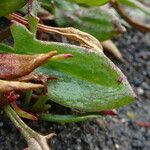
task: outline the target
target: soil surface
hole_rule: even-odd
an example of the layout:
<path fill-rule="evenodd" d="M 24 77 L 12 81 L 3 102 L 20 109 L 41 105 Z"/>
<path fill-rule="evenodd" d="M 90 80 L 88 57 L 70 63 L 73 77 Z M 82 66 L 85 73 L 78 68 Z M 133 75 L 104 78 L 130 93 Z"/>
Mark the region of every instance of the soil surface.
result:
<path fill-rule="evenodd" d="M 150 127 L 142 127 L 136 124 L 136 122 L 150 122 L 150 58 L 150 34 L 144 34 L 134 30 L 130 30 L 121 37 L 114 40 L 116 44 L 126 60 L 126 64 L 121 63 L 117 61 L 113 58 L 111 58 L 124 73 L 127 77 L 130 83 L 134 89 L 138 96 L 138 100 L 134 103 L 118 110 L 118 116 L 114 117 L 106 117 L 102 120 L 97 120 L 79 123 L 75 123 L 63 125 L 54 124 L 45 122 L 43 123 L 39 122 L 38 124 L 29 122 L 28 125 L 34 129 L 44 134 L 54 131 L 58 135 L 50 143 L 53 150 L 150 150 Z M 0 123 L 0 150 L 21 150 L 27 146 L 24 140 L 17 129 L 15 129 L 13 125 L 7 117 L 6 115 L 1 112 Z"/>

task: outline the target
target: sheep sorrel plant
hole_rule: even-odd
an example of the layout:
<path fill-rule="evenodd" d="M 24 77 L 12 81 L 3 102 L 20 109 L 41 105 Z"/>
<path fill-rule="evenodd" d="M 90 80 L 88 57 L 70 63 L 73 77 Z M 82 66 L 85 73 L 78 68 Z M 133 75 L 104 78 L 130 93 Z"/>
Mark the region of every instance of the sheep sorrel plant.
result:
<path fill-rule="evenodd" d="M 133 102 L 136 97 L 126 78 L 117 66 L 104 55 L 103 48 L 109 50 L 120 60 L 124 61 L 121 54 L 115 46 L 109 39 L 126 31 L 123 24 L 129 27 L 131 25 L 144 32 L 150 31 L 150 26 L 137 22 L 131 18 L 125 13 L 124 9 L 128 6 L 141 11 L 146 14 L 150 14 L 150 10 L 138 1 L 132 0 L 94 0 L 92 1 L 86 0 L 17 0 L 4 0 L 0 2 L 0 16 L 7 18 L 10 22 L 10 26 L 3 29 L 0 33 L 0 104 L 1 108 L 7 115 L 24 137 L 29 145 L 27 149 L 44 150 L 50 149 L 46 141 L 56 134 L 52 133 L 44 136 L 33 130 L 22 120 L 24 118 L 32 121 L 36 121 L 40 120 L 44 121 L 60 123 L 67 123 L 83 121 L 91 119 L 100 118 L 105 115 L 116 115 L 115 109 Z M 11 34 L 13 38 L 13 46 L 5 44 L 5 39 Z M 56 105 L 63 108 L 68 108 L 68 113 L 58 113 L 53 110 L 59 108 Z M 126 21 L 122 21 L 117 16 L 117 11 Z M 43 24 L 45 21 L 49 23 L 49 26 Z"/>

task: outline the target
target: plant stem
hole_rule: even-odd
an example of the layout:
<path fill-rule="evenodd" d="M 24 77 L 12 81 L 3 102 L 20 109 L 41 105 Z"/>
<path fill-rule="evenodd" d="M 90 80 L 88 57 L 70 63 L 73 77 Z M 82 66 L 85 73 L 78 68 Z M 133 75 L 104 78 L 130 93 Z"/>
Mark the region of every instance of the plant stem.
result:
<path fill-rule="evenodd" d="M 5 112 L 10 119 L 16 127 L 16 128 L 20 130 L 21 133 L 27 141 L 28 145 L 28 150 L 49 150 L 49 147 L 47 143 L 47 140 L 51 138 L 54 134 L 50 134 L 46 136 L 41 135 L 33 130 L 28 126 L 24 123 L 14 110 L 8 105 L 4 108 L 4 110 Z"/>
<path fill-rule="evenodd" d="M 111 3 L 114 8 L 125 21 L 127 21 L 127 23 L 128 23 L 135 28 L 142 32 L 150 32 L 150 26 L 148 25 L 142 24 L 132 19 L 126 14 L 124 10 L 120 5 L 118 1 L 119 0 L 111 0 Z"/>
<path fill-rule="evenodd" d="M 36 102 L 33 106 L 31 110 L 34 112 L 38 112 L 47 111 L 44 109 L 46 109 L 48 105 L 48 109 L 49 108 L 52 106 L 45 103 L 49 100 L 49 97 L 46 95 L 42 95 L 40 96 L 39 96 L 38 100 Z"/>
<path fill-rule="evenodd" d="M 13 123 L 17 129 L 19 129 L 22 134 L 24 137 L 25 139 L 26 137 L 26 139 L 30 137 L 29 133 L 28 133 L 26 129 L 25 131 L 21 124 L 22 120 L 20 118 L 10 106 L 9 105 L 5 107 L 4 110 L 7 115 Z"/>
<path fill-rule="evenodd" d="M 29 105 L 31 100 L 32 94 L 32 90 L 28 91 L 27 91 L 25 95 L 25 99 L 24 108 L 27 108 Z"/>

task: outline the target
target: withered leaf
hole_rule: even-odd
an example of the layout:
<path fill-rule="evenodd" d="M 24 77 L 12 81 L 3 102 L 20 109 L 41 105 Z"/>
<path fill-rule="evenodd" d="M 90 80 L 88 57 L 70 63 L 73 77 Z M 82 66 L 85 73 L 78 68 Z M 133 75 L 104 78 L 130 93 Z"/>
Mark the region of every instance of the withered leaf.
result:
<path fill-rule="evenodd" d="M 81 31 L 72 27 L 61 28 L 57 27 L 53 27 L 44 25 L 39 23 L 37 27 L 38 30 L 44 32 L 52 34 L 53 33 L 64 36 L 65 37 L 66 37 L 71 40 L 79 42 L 82 47 L 85 47 L 90 49 L 94 49 L 100 51 L 102 51 L 103 47 L 102 48 L 101 44 L 96 38 L 89 34 Z M 18 15 L 13 13 L 14 14 L 9 15 L 9 17 L 13 20 L 15 20 L 21 22 L 22 24 L 27 25 L 28 24 L 26 19 Z"/>
<path fill-rule="evenodd" d="M 27 75 L 33 71 L 35 69 L 44 63 L 45 63 L 53 56 L 57 53 L 56 51 L 52 51 L 44 54 L 28 55 L 12 54 L 0 54 L 0 79 L 13 79 Z"/>
<path fill-rule="evenodd" d="M 0 80 L 0 92 L 4 92 L 16 90 L 18 91 L 23 90 L 31 90 L 39 88 L 43 88 L 44 86 L 41 84 L 37 84 L 27 83 L 23 82 L 11 81 Z"/>

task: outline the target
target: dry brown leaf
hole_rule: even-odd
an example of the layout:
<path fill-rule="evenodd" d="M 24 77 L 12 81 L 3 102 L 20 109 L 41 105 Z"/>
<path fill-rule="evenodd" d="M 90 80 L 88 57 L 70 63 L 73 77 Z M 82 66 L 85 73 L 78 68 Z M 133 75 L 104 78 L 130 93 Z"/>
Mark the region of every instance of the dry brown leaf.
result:
<path fill-rule="evenodd" d="M 28 144 L 28 148 L 25 149 L 28 150 L 51 150 L 48 144 L 47 145 L 47 141 L 53 137 L 54 136 L 56 136 L 56 134 L 52 133 L 48 135 L 44 136 L 39 134 L 36 132 L 34 132 L 33 138 L 28 138 L 26 139 Z"/>
<path fill-rule="evenodd" d="M 41 28 L 44 32 L 51 33 L 56 33 L 64 36 L 72 40 L 79 42 L 82 45 L 80 46 L 86 47 L 91 49 L 91 48 L 100 50 L 101 51 L 102 51 L 102 47 L 99 41 L 95 38 L 89 34 L 81 31 L 72 27 L 60 28 L 55 27 L 51 27 L 39 24 L 39 28 Z"/>
<path fill-rule="evenodd" d="M 53 56 L 58 52 L 55 51 L 51 51 L 51 52 L 43 54 L 32 55 L 28 55 L 10 54 L 0 54 L 0 79 L 13 79 L 27 75 L 33 71 L 35 69 L 44 63 L 45 63 Z"/>
<path fill-rule="evenodd" d="M 0 92 L 14 91 L 12 90 L 16 91 L 29 90 L 31 90 L 39 88 L 44 88 L 44 85 L 40 84 L 27 83 L 23 82 L 11 81 L 0 80 Z"/>
<path fill-rule="evenodd" d="M 102 48 L 103 49 L 99 41 L 94 37 L 87 33 L 81 31 L 77 29 L 71 27 L 61 28 L 48 26 L 40 24 L 38 24 L 38 27 L 37 27 L 39 31 L 42 31 L 48 33 L 56 33 L 64 36 L 68 38 L 69 39 L 79 42 L 82 45 L 80 46 L 86 47 L 90 49 L 92 49 L 97 50 L 102 52 Z M 9 18 L 12 20 L 18 21 L 19 22 L 27 26 L 28 24 L 27 20 L 24 18 L 14 13 L 10 15 L 9 14 Z"/>

